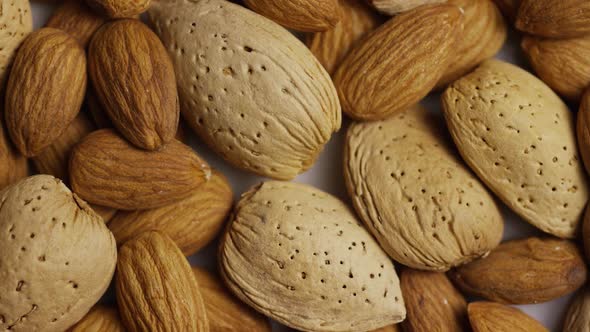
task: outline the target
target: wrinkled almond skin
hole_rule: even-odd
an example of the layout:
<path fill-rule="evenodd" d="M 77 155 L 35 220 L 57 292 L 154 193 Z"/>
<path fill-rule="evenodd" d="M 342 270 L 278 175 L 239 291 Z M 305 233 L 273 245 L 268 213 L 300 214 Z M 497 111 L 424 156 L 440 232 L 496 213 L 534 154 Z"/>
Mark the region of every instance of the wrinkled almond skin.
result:
<path fill-rule="evenodd" d="M 348 53 L 361 39 L 374 30 L 386 19 L 379 15 L 367 5 L 364 1 L 354 0 L 339 0 L 342 13 L 342 17 L 339 23 L 333 29 L 308 35 L 307 42 L 308 47 L 318 60 L 330 74 L 334 73 L 340 63 Z"/>
<path fill-rule="evenodd" d="M 55 10 L 45 26 L 62 30 L 77 39 L 84 49 L 85 49 L 93 35 L 104 23 L 105 19 L 93 11 L 81 0 L 66 0 Z"/>
<path fill-rule="evenodd" d="M 68 166 L 70 154 L 74 146 L 82 140 L 87 135 L 94 130 L 94 126 L 90 121 L 85 114 L 81 112 L 70 124 L 63 134 L 39 154 L 32 159 L 38 172 L 42 174 L 48 174 L 58 178 L 65 182 L 69 182 L 69 177 Z"/>
<path fill-rule="evenodd" d="M 6 133 L 6 129 L 4 128 L 3 105 L 0 105 L 0 190 L 4 189 L 7 186 L 25 177 L 29 174 L 29 166 L 26 158 L 19 153 L 13 145 Z"/>
<path fill-rule="evenodd" d="M 144 233 L 125 243 L 120 249 L 116 277 L 116 295 L 121 317 L 127 329 L 131 332 L 156 331 L 169 331 L 204 332 L 209 331 L 209 326 L 203 299 L 197 282 L 185 257 L 171 239 L 165 235 L 154 231 Z"/>
<path fill-rule="evenodd" d="M 3 26 L 0 30 L 0 56 L 0 90 L 3 90 L 13 60 L 17 50 L 23 41 L 33 29 L 31 9 L 28 0 L 15 0 L 11 1 L 0 1 L 0 26 Z"/>
<path fill-rule="evenodd" d="M 84 51 L 75 39 L 64 32 L 53 28 L 43 28 L 32 33 L 23 43 L 16 56 L 8 83 L 6 93 L 5 113 L 6 125 L 11 138 L 17 148 L 24 156 L 31 157 L 37 155 L 45 148 L 50 145 L 64 132 L 80 110 L 85 93 L 87 80 L 86 69 L 86 56 Z"/>
<path fill-rule="evenodd" d="M 134 17 L 146 11 L 149 7 L 151 3 L 151 0 L 86 0 L 86 3 L 99 13 L 110 18 L 127 18 Z M 84 0 L 77 0 L 82 1 Z"/>
<path fill-rule="evenodd" d="M 224 222 L 231 208 L 233 200 L 233 194 L 228 181 L 220 172 L 213 171 L 211 177 L 187 198 L 163 207 L 149 210 L 125 212 L 119 212 L 109 224 L 109 228 L 113 233 L 118 244 L 122 244 L 133 237 L 145 231 L 156 230 L 168 235 L 179 247 L 186 256 L 194 254 L 213 240 L 221 230 Z"/>
<path fill-rule="evenodd" d="M 107 23 L 96 32 L 89 47 L 89 72 L 97 98 L 119 132 L 133 144 L 146 150 L 156 150 L 173 139 L 177 131 L 179 119 L 179 108 L 175 74 L 172 63 L 164 47 L 157 36 L 146 26 L 138 20 L 126 19 Z"/>
<path fill-rule="evenodd" d="M 530 34 L 543 37 L 560 38 L 567 38 L 584 36 L 590 33 L 590 1 L 584 0 L 522 0 L 518 13 L 515 25 L 517 29 Z"/>
<path fill-rule="evenodd" d="M 300 31 L 309 32 L 313 32 L 329 30 L 335 27 L 340 20 L 340 10 L 338 6 L 338 0 L 244 0 L 245 4 L 254 11 L 269 18 L 285 27 Z"/>
<path fill-rule="evenodd" d="M 572 241 L 550 238 L 541 239 L 533 237 L 503 243 L 488 256 L 457 268 L 450 273 L 450 277 L 463 292 L 468 294 L 482 297 L 490 300 L 508 304 L 528 304 L 544 302 L 566 295 L 580 288 L 585 282 L 587 278 L 587 269 L 582 254 Z"/>
<path fill-rule="evenodd" d="M 365 0 L 370 4 L 376 9 L 385 14 L 389 15 L 393 15 L 410 10 L 423 5 L 441 3 L 447 2 L 447 0 Z"/>
<path fill-rule="evenodd" d="M 537 321 L 516 308 L 492 302 L 485 302 L 473 302 L 468 305 L 468 313 L 473 332 L 549 332 L 544 326 Z"/>
<path fill-rule="evenodd" d="M 70 181 L 73 191 L 91 203 L 122 210 L 140 210 L 161 207 L 178 201 L 188 197 L 211 176 L 211 171 L 208 165 L 189 147 L 175 140 L 163 147 L 158 151 L 151 152 L 135 148 L 109 128 L 90 133 L 72 152 L 70 162 Z"/>
<path fill-rule="evenodd" d="M 585 286 L 576 296 L 573 301 L 570 305 L 565 318 L 563 330 L 565 332 L 586 332 L 590 331 L 590 293 L 589 289 Z"/>
<path fill-rule="evenodd" d="M 383 25 L 367 37 L 347 55 L 336 72 L 334 80 L 344 113 L 357 120 L 374 120 L 381 119 L 404 110 L 416 103 L 429 93 L 443 74 L 453 53 L 456 39 L 461 35 L 463 18 L 460 7 L 445 4 L 424 6 L 398 15 Z"/>
<path fill-rule="evenodd" d="M 405 332 L 431 332 L 433 327 L 437 327 L 437 331 L 442 332 L 454 332 L 469 331 L 469 325 L 467 321 L 467 302 L 461 294 L 452 284 L 444 273 L 421 271 L 407 268 L 402 271 L 400 279 L 402 292 L 403 293 L 407 311 L 407 319 L 401 323 Z"/>
<path fill-rule="evenodd" d="M 209 323 L 209 332 L 237 332 L 242 331 L 271 332 L 271 327 L 268 319 L 252 309 L 231 294 L 224 286 L 220 278 L 216 275 L 212 274 L 201 268 L 193 267 L 192 270 L 199 286 L 200 291 L 202 295 Z"/>
<path fill-rule="evenodd" d="M 70 332 L 125 332 L 125 328 L 122 323 L 119 315 L 116 309 L 104 306 L 105 305 L 97 305 L 91 309 L 87 315 L 72 328 L 67 331 Z"/>

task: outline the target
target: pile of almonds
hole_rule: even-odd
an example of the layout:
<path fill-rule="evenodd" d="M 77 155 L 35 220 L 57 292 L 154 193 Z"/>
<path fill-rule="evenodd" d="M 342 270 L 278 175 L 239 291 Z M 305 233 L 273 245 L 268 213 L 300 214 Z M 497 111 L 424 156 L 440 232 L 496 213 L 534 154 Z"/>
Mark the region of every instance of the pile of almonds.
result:
<path fill-rule="evenodd" d="M 590 189 L 590 0 L 245 0 L 243 5 L 221 0 L 59 0 L 46 26 L 33 32 L 29 0 L 0 0 L 0 315 L 0 330 L 18 331 L 271 331 L 270 319 L 301 331 L 498 331 L 549 331 L 539 322 L 512 305 L 544 303 L 577 292 L 564 320 L 564 332 L 590 331 L 590 293 L 584 288 L 588 278 L 586 259 L 590 258 L 590 210 L 585 215 Z M 347 203 L 315 187 L 289 181 L 312 167 L 329 140 L 345 126 L 342 170 L 330 170 L 346 188 L 350 199 Z M 188 146 L 189 128 L 212 150 L 232 166 L 270 179 L 243 192 L 236 203 L 229 180 Z M 536 235 L 504 242 L 503 205 L 540 231 Z M 510 34 L 522 39 L 521 47 L 535 73 L 494 58 Z M 187 258 L 212 243 L 217 246 L 217 271 L 191 267 Z M 430 92 L 441 92 L 442 117 L 419 104 Z M 114 285 L 116 306 L 104 299 L 110 285 Z M 301 42 L 289 29 L 305 33 Z"/>

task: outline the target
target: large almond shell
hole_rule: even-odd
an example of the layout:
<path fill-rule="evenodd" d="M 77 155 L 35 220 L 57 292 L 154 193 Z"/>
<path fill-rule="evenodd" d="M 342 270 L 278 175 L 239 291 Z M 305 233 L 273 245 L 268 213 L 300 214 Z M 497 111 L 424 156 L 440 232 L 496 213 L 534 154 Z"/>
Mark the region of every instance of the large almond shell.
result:
<path fill-rule="evenodd" d="M 11 65 L 17 50 L 23 41 L 33 29 L 32 17 L 29 0 L 13 0 L 9 1 L 0 1 L 0 25 L 3 29 L 0 29 L 0 55 L 0 91 L 3 90 L 6 79 L 10 70 Z"/>
<path fill-rule="evenodd" d="M 244 0 L 245 4 L 254 11 L 269 18 L 278 23 L 288 28 L 301 31 L 310 32 L 330 30 L 335 27 L 340 20 L 340 9 L 338 5 L 338 0 Z"/>

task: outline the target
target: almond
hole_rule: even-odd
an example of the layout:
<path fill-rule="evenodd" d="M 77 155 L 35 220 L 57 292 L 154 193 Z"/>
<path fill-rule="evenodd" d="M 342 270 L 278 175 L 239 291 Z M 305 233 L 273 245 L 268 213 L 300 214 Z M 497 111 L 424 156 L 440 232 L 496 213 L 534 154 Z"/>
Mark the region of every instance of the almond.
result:
<path fill-rule="evenodd" d="M 232 205 L 233 197 L 231 188 L 226 178 L 219 172 L 213 171 L 211 177 L 187 198 L 171 204 L 156 209 L 128 212 L 119 212 L 113 220 L 109 223 L 109 227 L 119 244 L 124 243 L 131 238 L 145 231 L 156 230 L 168 235 L 179 247 L 186 256 L 194 254 L 213 240 L 220 231 Z"/>
<path fill-rule="evenodd" d="M 121 247 L 117 264 L 116 291 L 117 301 L 122 319 L 129 332 L 148 331 L 190 331 L 199 332 L 210 331 L 205 308 L 198 284 L 185 257 L 171 239 L 160 233 L 151 231 L 142 234 L 126 243 Z"/>
<path fill-rule="evenodd" d="M 503 14 L 510 22 L 514 22 L 516 18 L 520 4 L 522 0 L 494 0 L 495 3 L 500 10 Z"/>
<path fill-rule="evenodd" d="M 268 319 L 247 306 L 232 295 L 229 291 L 225 289 L 221 281 L 218 277 L 201 268 L 193 267 L 192 270 L 197 281 L 203 298 L 211 332 L 251 331 L 264 332 L 269 332 L 272 330 Z"/>
<path fill-rule="evenodd" d="M 4 126 L 4 115 L 2 103 L 0 101 L 0 190 L 17 181 L 25 177 L 29 174 L 29 169 L 27 159 L 25 158 L 15 149 L 6 133 Z M 1 99 L 1 92 L 0 97 Z"/>
<path fill-rule="evenodd" d="M 86 0 L 87 4 L 89 5 L 100 13 L 110 18 L 129 18 L 134 17 L 142 13 L 148 9 L 151 3 L 151 0 Z"/>
<path fill-rule="evenodd" d="M 522 41 L 521 46 L 530 63 L 539 77 L 550 87 L 565 98 L 571 101 L 575 102 L 579 101 L 586 87 L 590 86 L 590 33 L 589 35 L 577 38 L 563 39 L 549 39 L 540 37 L 528 36 L 524 36 Z"/>
<path fill-rule="evenodd" d="M 580 104 L 579 111 L 577 115 L 576 131 L 577 135 L 578 143 L 580 151 L 586 171 L 590 174 L 590 87 L 582 97 Z"/>
<path fill-rule="evenodd" d="M 0 29 L 0 55 L 0 91 L 2 91 L 12 63 L 17 50 L 23 41 L 33 29 L 31 9 L 28 0 L 14 0 L 10 1 L 0 1 L 0 25 L 3 29 Z"/>
<path fill-rule="evenodd" d="M 73 120 L 61 136 L 53 142 L 53 144 L 44 149 L 41 153 L 34 157 L 32 159 L 39 173 L 52 175 L 66 182 L 69 181 L 68 165 L 70 154 L 74 146 L 80 142 L 84 137 L 94 130 L 94 127 L 84 113 L 79 113 L 77 117 Z"/>
<path fill-rule="evenodd" d="M 542 37 L 561 38 L 580 37 L 590 33 L 590 1 L 584 0 L 522 0 L 518 13 L 516 21 L 516 27 L 521 31 Z"/>
<path fill-rule="evenodd" d="M 222 0 L 205 1 L 159 1 L 154 3 L 148 12 L 153 26 L 168 49 L 176 68 L 182 113 L 187 123 L 210 147 L 233 165 L 264 176 L 279 179 L 291 179 L 310 168 L 333 133 L 339 129 L 341 124 L 341 112 L 336 92 L 330 77 L 311 53 L 298 39 L 281 26 L 238 5 Z"/>
<path fill-rule="evenodd" d="M 46 26 L 62 30 L 66 32 L 78 40 L 78 41 L 85 49 L 93 35 L 104 23 L 105 19 L 101 16 L 96 14 L 81 0 L 66 0 L 57 8 L 47 22 Z"/>
<path fill-rule="evenodd" d="M 89 48 L 89 71 L 96 96 L 118 131 L 133 144 L 141 148 L 152 150 L 158 149 L 173 139 L 177 131 L 179 119 L 179 108 L 175 74 L 172 63 L 159 39 L 147 26 L 135 19 L 125 19 L 106 24 L 95 33 Z"/>
<path fill-rule="evenodd" d="M 270 181 L 255 187 L 244 194 L 238 203 L 220 244 L 220 270 L 225 283 L 237 297 L 264 314 L 288 326 L 305 331 L 367 331 L 400 322 L 405 318 L 405 308 L 396 273 L 391 261 L 372 237 L 357 220 L 353 212 L 340 200 L 315 188 L 302 184 Z"/>
<path fill-rule="evenodd" d="M 311 32 L 328 30 L 334 28 L 340 20 L 340 10 L 338 6 L 338 0 L 244 0 L 245 4 L 254 11 L 259 13 L 288 28 L 301 31 Z"/>
<path fill-rule="evenodd" d="M 519 309 L 491 302 L 473 302 L 468 305 L 468 313 L 473 332 L 549 332 L 546 328 L 537 321 L 525 314 Z"/>
<path fill-rule="evenodd" d="M 159 150 L 151 152 L 135 148 L 111 130 L 103 129 L 90 134 L 79 144 L 72 151 L 70 162 L 70 180 L 73 191 L 91 203 L 123 210 L 132 210 L 156 208 L 176 202 L 190 196 L 194 190 L 207 181 L 211 174 L 210 168 L 191 148 L 175 140 L 166 145 Z"/>
<path fill-rule="evenodd" d="M 392 15 L 407 11 L 423 5 L 440 3 L 444 3 L 448 0 L 367 0 L 372 6 L 381 12 L 385 14 Z"/>
<path fill-rule="evenodd" d="M 563 331 L 566 332 L 587 332 L 590 326 L 590 292 L 587 288 L 582 289 L 570 305 L 566 315 Z"/>
<path fill-rule="evenodd" d="M 84 318 L 67 332 L 125 332 L 125 329 L 121 321 L 118 313 L 116 309 L 97 304 Z"/>
<path fill-rule="evenodd" d="M 444 273 L 430 272 L 414 270 L 409 268 L 403 270 L 401 274 L 401 286 L 407 310 L 407 318 L 401 324 L 406 332 L 430 332 L 435 325 L 438 332 L 453 332 L 468 331 L 467 314 L 467 303 L 463 296 L 455 289 Z"/>
<path fill-rule="evenodd" d="M 544 302 L 569 294 L 584 285 L 587 278 L 587 270 L 581 253 L 574 243 L 567 240 L 548 238 L 542 239 L 533 237 L 503 243 L 488 256 L 462 266 L 451 272 L 450 276 L 459 288 L 468 294 L 507 304 L 526 304 Z"/>
<path fill-rule="evenodd" d="M 419 101 L 431 91 L 446 69 L 448 62 L 452 57 L 456 39 L 461 35 L 463 16 L 459 7 L 452 5 L 431 5 L 417 8 L 394 17 L 371 34 L 349 53 L 336 72 L 334 80 L 345 113 L 356 120 L 377 120 L 405 110 Z"/>
<path fill-rule="evenodd" d="M 32 33 L 23 43 L 16 56 L 6 90 L 5 117 L 9 134 L 18 150 L 27 157 L 35 156 L 61 136 L 78 113 L 82 104 L 86 87 L 86 59 L 85 52 L 75 39 L 64 32 L 51 28 L 43 28 Z"/>
<path fill-rule="evenodd" d="M 332 75 L 342 60 L 357 43 L 369 33 L 377 28 L 385 19 L 373 11 L 367 4 L 362 1 L 356 0 L 339 0 L 342 13 L 341 21 L 332 29 L 323 32 L 319 32 L 309 35 L 307 39 L 307 44 L 311 51 L 328 72 Z"/>
<path fill-rule="evenodd" d="M 492 57 L 502 48 L 507 36 L 507 25 L 502 15 L 494 3 L 490 0 L 448 0 L 449 4 L 453 4 L 458 6 L 464 10 L 464 22 L 463 35 L 457 42 L 454 53 L 455 55 L 449 63 L 448 67 L 436 85 L 437 89 L 443 87 L 458 79 L 471 71 L 484 60 Z"/>

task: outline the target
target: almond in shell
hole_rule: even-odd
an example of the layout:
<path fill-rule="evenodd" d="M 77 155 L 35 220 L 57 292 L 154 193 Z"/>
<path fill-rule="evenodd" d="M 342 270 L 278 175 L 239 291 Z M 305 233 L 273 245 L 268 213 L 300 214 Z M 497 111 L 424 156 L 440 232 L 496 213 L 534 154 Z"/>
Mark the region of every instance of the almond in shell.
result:
<path fill-rule="evenodd" d="M 17 49 L 32 30 L 33 26 L 30 5 L 28 0 L 13 0 L 11 1 L 4 1 L 0 2 L 0 25 L 3 29 L 0 29 L 0 55 L 0 91 L 4 89 L 4 85 Z"/>

